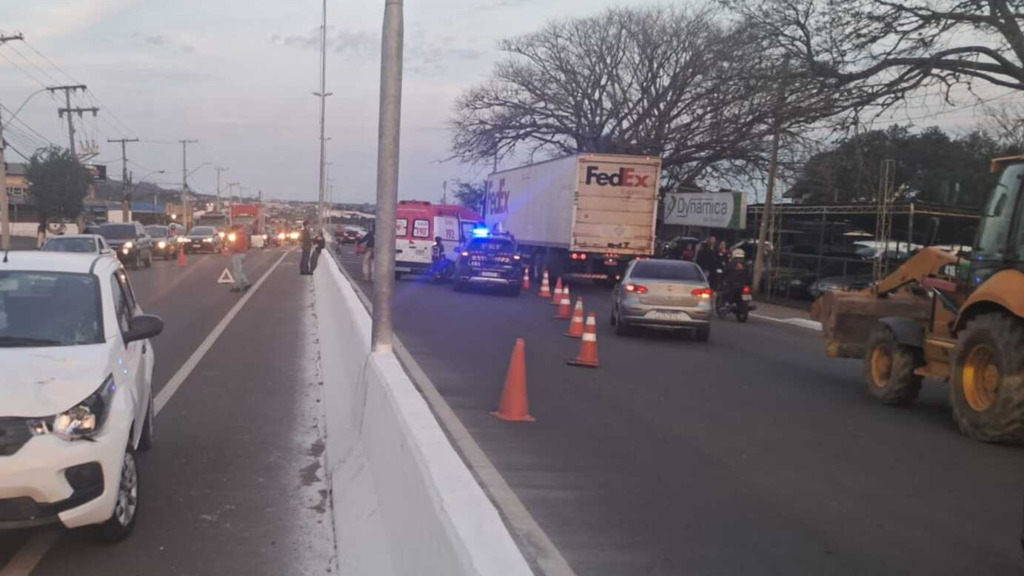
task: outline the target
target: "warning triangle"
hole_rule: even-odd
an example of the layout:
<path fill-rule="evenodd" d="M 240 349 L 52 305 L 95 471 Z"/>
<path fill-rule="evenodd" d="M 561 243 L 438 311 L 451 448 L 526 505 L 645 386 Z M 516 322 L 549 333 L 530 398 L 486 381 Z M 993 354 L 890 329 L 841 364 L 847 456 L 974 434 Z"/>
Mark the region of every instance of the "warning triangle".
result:
<path fill-rule="evenodd" d="M 225 268 L 217 282 L 220 284 L 233 284 L 235 281 L 229 270 Z"/>

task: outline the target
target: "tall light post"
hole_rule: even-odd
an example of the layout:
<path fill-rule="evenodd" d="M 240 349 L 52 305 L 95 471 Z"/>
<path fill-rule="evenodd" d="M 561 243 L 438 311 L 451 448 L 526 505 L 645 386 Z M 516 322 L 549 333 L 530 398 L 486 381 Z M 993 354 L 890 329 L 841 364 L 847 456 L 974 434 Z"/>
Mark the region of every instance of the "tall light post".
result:
<path fill-rule="evenodd" d="M 379 115 L 376 222 L 375 229 L 373 321 L 371 335 L 371 351 L 391 353 L 393 336 L 392 311 L 392 301 L 395 279 L 395 225 L 398 187 L 404 29 L 403 0 L 386 0 L 382 34 L 382 50 Z"/>
<path fill-rule="evenodd" d="M 6 161 L 4 155 L 5 142 L 3 136 L 4 120 L 0 114 L 0 249 L 7 250 L 10 246 L 10 220 L 9 213 L 10 205 L 6 182 Z M 30 94 L 15 111 L 7 122 L 10 123 L 17 119 L 18 114 L 33 97 L 48 90 L 45 87 Z M 0 44 L 13 39 L 21 39 L 20 34 L 15 37 L 0 37 Z"/>
<path fill-rule="evenodd" d="M 165 170 L 156 170 L 148 173 L 142 177 L 138 181 L 138 186 L 144 183 L 146 178 L 155 174 L 165 174 Z M 154 191 L 154 213 L 158 204 L 158 191 Z"/>

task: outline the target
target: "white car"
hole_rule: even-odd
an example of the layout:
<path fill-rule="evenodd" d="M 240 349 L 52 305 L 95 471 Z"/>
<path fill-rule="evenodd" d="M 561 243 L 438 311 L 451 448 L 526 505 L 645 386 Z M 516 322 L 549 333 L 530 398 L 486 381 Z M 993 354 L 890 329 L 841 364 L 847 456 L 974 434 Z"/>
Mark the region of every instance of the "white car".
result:
<path fill-rule="evenodd" d="M 77 235 L 71 235 L 55 236 L 48 239 L 41 248 L 42 251 L 51 252 L 102 254 L 117 257 L 103 236 L 96 234 L 79 234 Z"/>
<path fill-rule="evenodd" d="M 141 313 L 124 269 L 117 259 L 99 255 L 12 251 L 0 261 L 0 398 L 0 529 L 19 529 L 57 522 L 68 528 L 96 525 L 100 536 L 113 542 L 124 538 L 133 530 L 139 499 L 139 478 L 134 451 L 148 449 L 152 441 L 153 415 L 152 375 L 155 357 L 149 339 L 162 333 L 162 319 Z"/>

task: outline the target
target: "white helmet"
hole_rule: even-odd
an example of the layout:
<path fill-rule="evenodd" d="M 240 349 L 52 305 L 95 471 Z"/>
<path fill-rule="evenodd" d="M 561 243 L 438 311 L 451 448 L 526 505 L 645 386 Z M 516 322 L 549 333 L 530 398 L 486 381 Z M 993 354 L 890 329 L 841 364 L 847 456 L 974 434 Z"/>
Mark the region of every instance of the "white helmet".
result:
<path fill-rule="evenodd" d="M 744 250 L 737 248 L 732 251 L 731 254 L 732 259 L 743 259 L 747 256 Z"/>

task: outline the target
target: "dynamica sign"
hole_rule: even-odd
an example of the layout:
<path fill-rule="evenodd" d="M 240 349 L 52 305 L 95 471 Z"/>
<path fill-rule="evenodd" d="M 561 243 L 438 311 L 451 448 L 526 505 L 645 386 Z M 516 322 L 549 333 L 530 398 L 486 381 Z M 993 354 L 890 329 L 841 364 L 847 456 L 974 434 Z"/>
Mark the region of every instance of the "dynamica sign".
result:
<path fill-rule="evenodd" d="M 747 207 L 745 194 L 741 192 L 722 192 L 718 193 L 667 193 L 664 199 L 664 224 L 698 226 L 716 228 L 745 229 L 746 225 L 746 217 Z"/>

